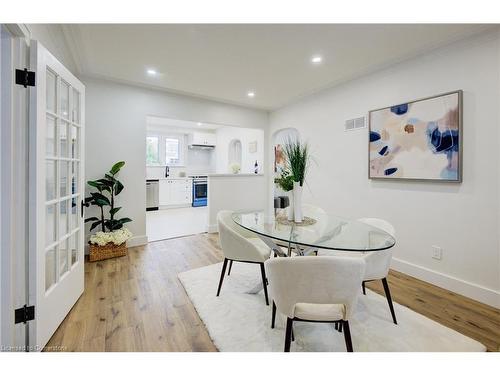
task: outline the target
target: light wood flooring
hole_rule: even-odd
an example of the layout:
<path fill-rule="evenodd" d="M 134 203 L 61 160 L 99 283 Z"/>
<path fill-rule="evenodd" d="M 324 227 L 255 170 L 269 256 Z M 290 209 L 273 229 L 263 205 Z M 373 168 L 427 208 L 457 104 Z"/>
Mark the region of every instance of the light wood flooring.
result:
<path fill-rule="evenodd" d="M 86 351 L 217 351 L 204 326 L 177 277 L 178 273 L 218 262 L 223 258 L 216 235 L 201 234 L 192 236 L 150 243 L 146 246 L 130 248 L 128 256 L 85 265 L 85 291 L 48 343 L 45 350 Z M 392 270 L 388 278 L 394 300 L 434 320 L 481 342 L 491 351 L 500 351 L 500 311 Z M 366 287 L 383 294 L 380 282 L 369 282 Z M 214 299 L 217 286 L 214 284 Z"/>

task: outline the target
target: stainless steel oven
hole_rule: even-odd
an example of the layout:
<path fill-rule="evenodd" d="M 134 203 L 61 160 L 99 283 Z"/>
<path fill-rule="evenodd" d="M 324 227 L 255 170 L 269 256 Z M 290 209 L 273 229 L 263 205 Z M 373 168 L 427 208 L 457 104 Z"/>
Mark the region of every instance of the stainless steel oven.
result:
<path fill-rule="evenodd" d="M 208 182 L 207 176 L 192 176 L 193 180 L 193 184 L 192 195 L 193 193 L 192 206 L 194 207 L 207 206 L 208 190 Z"/>

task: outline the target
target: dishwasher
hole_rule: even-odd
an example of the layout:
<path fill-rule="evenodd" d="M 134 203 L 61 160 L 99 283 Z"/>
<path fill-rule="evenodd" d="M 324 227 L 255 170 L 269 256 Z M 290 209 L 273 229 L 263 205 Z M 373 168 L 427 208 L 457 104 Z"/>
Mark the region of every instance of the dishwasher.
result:
<path fill-rule="evenodd" d="M 157 179 L 150 179 L 146 180 L 146 211 L 151 211 L 158 210 L 159 202 L 159 180 Z"/>

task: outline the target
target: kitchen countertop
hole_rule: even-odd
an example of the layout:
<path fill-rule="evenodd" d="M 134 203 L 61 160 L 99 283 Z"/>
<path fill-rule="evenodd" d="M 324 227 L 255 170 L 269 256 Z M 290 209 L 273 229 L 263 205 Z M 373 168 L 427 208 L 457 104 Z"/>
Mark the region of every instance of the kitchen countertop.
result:
<path fill-rule="evenodd" d="M 147 181 L 152 180 L 182 180 L 191 179 L 194 177 L 159 177 L 157 178 L 146 178 Z"/>
<path fill-rule="evenodd" d="M 211 177 L 252 177 L 256 176 L 256 177 L 260 176 L 264 176 L 264 174 L 258 173 L 260 174 L 250 173 L 240 173 L 236 174 L 230 173 L 223 173 L 219 174 L 208 174 L 209 179 Z"/>
<path fill-rule="evenodd" d="M 255 177 L 264 176 L 264 174 L 260 173 L 259 174 L 251 173 L 240 173 L 236 174 L 228 173 L 216 173 L 210 174 L 210 173 L 205 175 L 212 178 L 223 177 Z M 193 179 L 193 177 L 159 177 L 157 178 L 146 178 L 147 181 L 152 180 L 180 180 Z"/>

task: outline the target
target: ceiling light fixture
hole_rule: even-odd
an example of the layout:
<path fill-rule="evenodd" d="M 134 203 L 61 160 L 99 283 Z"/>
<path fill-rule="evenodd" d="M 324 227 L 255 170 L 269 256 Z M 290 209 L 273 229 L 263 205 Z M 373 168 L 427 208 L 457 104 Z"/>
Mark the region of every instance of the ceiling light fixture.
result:
<path fill-rule="evenodd" d="M 322 61 L 322 57 L 320 56 L 314 56 L 311 58 L 311 62 L 314 64 L 320 64 Z"/>
<path fill-rule="evenodd" d="M 255 92 L 251 91 L 250 90 L 247 94 L 247 96 L 251 98 L 255 97 Z"/>
<path fill-rule="evenodd" d="M 197 123 L 198 126 L 202 126 L 202 123 L 200 122 Z"/>
<path fill-rule="evenodd" d="M 149 75 L 153 76 L 157 74 L 157 71 L 153 69 L 148 69 L 147 72 Z"/>

